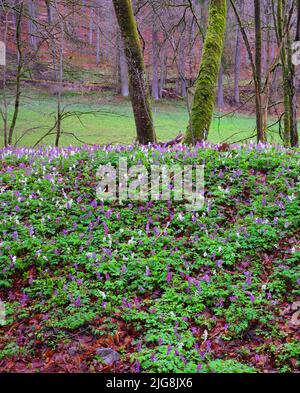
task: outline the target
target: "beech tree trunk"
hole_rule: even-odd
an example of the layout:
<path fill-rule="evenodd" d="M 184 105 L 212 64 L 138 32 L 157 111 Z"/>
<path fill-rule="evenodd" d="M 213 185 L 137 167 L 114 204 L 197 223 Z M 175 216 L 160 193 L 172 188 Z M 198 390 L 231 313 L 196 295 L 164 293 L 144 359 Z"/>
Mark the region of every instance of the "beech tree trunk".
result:
<path fill-rule="evenodd" d="M 163 94 L 165 83 L 167 76 L 168 66 L 167 68 L 168 62 L 167 49 L 165 45 L 164 45 L 162 49 L 161 59 L 160 66 L 160 74 L 159 93 L 159 97 L 162 98 L 163 98 Z"/>
<path fill-rule="evenodd" d="M 178 59 L 177 63 L 178 67 L 178 93 L 181 97 L 185 98 L 187 94 L 186 72 L 186 65 L 185 48 L 187 44 L 185 38 L 185 27 L 183 23 L 179 28 L 180 35 L 178 49 Z"/>
<path fill-rule="evenodd" d="M 237 24 L 236 37 L 236 44 L 235 57 L 234 78 L 234 100 L 236 104 L 240 104 L 240 91 L 239 86 L 240 78 L 241 58 L 241 34 L 239 26 Z M 240 0 L 240 5 L 239 12 L 241 16 L 243 12 L 244 3 L 244 0 Z"/>
<path fill-rule="evenodd" d="M 257 86 L 256 99 L 256 116 L 257 138 L 257 142 L 265 142 L 266 140 L 265 130 L 263 128 L 262 100 L 262 37 L 261 14 L 261 7 L 260 0 L 254 0 L 255 29 L 255 66 Z"/>
<path fill-rule="evenodd" d="M 281 47 L 280 55 L 282 72 L 283 83 L 284 105 L 285 112 L 284 113 L 284 131 L 283 135 L 284 145 L 288 147 L 292 146 L 297 148 L 298 144 L 297 115 L 296 111 L 297 107 L 296 98 L 296 90 L 295 85 L 296 81 L 295 74 L 295 67 L 292 62 L 292 45 L 290 28 L 291 27 L 285 24 L 290 22 L 286 20 L 287 8 L 287 4 L 286 0 L 278 0 L 277 7 L 277 37 L 278 43 Z M 298 26 L 296 29 L 296 39 L 297 37 Z"/>
<path fill-rule="evenodd" d="M 55 40 L 53 37 L 53 15 L 54 9 L 52 3 L 51 5 L 51 0 L 45 0 L 45 2 L 47 13 L 47 18 L 48 24 L 51 29 L 51 31 L 49 35 L 49 43 L 52 54 L 53 71 L 54 73 L 55 80 L 57 80 L 58 76 L 57 64 L 57 60 L 56 45 Z"/>
<path fill-rule="evenodd" d="M 62 96 L 63 74 L 64 70 L 63 65 L 64 40 L 64 25 L 63 20 L 61 17 L 60 24 L 60 36 L 59 57 L 59 68 L 58 73 L 59 71 L 58 77 L 59 77 L 58 81 L 59 83 L 57 95 L 57 108 L 56 121 L 57 119 L 56 126 L 56 131 L 55 146 L 58 147 L 59 145 L 60 140 L 62 132 L 62 111 L 61 102 Z"/>
<path fill-rule="evenodd" d="M 299 139 L 298 135 L 297 118 L 297 108 L 296 85 L 296 77 L 295 66 L 292 61 L 292 46 L 291 35 L 288 30 L 287 37 L 287 52 L 289 75 L 289 79 L 290 101 L 290 147 L 298 147 Z"/>
<path fill-rule="evenodd" d="M 216 91 L 220 68 L 223 49 L 226 26 L 227 4 L 226 0 L 210 0 L 209 7 L 209 17 L 208 26 L 205 39 L 202 56 L 199 75 L 196 82 L 196 88 L 194 96 L 189 124 L 186 137 L 186 142 L 193 145 L 199 141 L 207 139 L 211 123 L 213 113 Z"/>
<path fill-rule="evenodd" d="M 292 114 L 292 123 L 291 142 L 291 146 L 294 147 L 298 147 L 299 145 L 299 136 L 298 132 L 297 115 L 297 110 L 296 89 L 296 83 L 295 66 L 296 65 L 292 64 L 291 65 L 292 74 L 291 74 L 293 90 L 292 109 L 293 113 Z M 297 15 L 297 23 L 296 28 L 295 41 L 300 41 L 300 0 L 297 0 L 297 8 L 298 6 Z"/>
<path fill-rule="evenodd" d="M 99 65 L 100 63 L 100 41 L 101 37 L 100 27 L 100 7 L 101 6 L 97 5 L 96 14 L 96 65 Z"/>
<path fill-rule="evenodd" d="M 158 100 L 159 98 L 159 89 L 158 82 L 159 84 L 158 77 L 158 63 L 159 59 L 158 42 L 158 34 L 155 26 L 155 22 L 153 19 L 152 34 L 152 61 L 153 65 L 152 72 L 152 96 L 154 100 Z"/>
<path fill-rule="evenodd" d="M 18 117 L 20 104 L 21 94 L 21 78 L 23 70 L 23 57 L 21 39 L 21 30 L 24 5 L 22 1 L 16 5 L 16 30 L 15 34 L 17 49 L 17 58 L 18 60 L 16 78 L 16 88 L 13 114 L 8 136 L 8 145 L 12 145 L 13 136 L 15 129 Z"/>
<path fill-rule="evenodd" d="M 297 0 L 297 19 L 296 32 L 295 41 L 300 41 L 300 0 Z"/>
<path fill-rule="evenodd" d="M 129 95 L 129 87 L 128 74 L 128 70 L 124 48 L 123 41 L 122 43 L 122 39 L 119 35 L 118 40 L 118 52 L 119 72 L 119 94 L 120 92 L 123 97 L 128 97 Z"/>
<path fill-rule="evenodd" d="M 129 0 L 113 0 L 113 4 L 123 39 L 126 58 L 127 62 L 129 77 L 129 83 L 130 95 L 132 103 L 136 126 L 138 143 L 145 145 L 156 142 L 155 132 L 153 123 L 151 105 L 150 94 L 141 46 L 133 11 L 132 2 Z"/>
<path fill-rule="evenodd" d="M 94 9 L 92 8 L 92 4 L 90 5 L 89 20 L 89 45 L 92 45 L 93 43 L 94 24 Z"/>
<path fill-rule="evenodd" d="M 36 26 L 34 21 L 35 21 L 37 16 L 36 13 L 36 5 L 34 1 L 33 0 L 29 0 L 28 3 L 28 12 L 29 16 L 28 23 L 29 36 L 30 40 L 30 44 L 33 50 L 36 51 L 37 49 L 37 31 Z"/>
<path fill-rule="evenodd" d="M 2 87 L 3 106 L 1 109 L 1 115 L 3 122 L 3 124 L 4 147 L 8 147 L 8 111 L 7 90 L 7 67 L 5 64 L 3 67 L 2 81 L 3 83 Z M 9 15 L 6 11 L 4 14 L 5 21 L 4 22 L 4 39 L 3 41 L 6 47 L 7 44 L 7 40 L 9 23 Z"/>
<path fill-rule="evenodd" d="M 221 110 L 224 105 L 224 100 L 223 83 L 223 66 L 221 63 L 220 69 L 218 81 L 218 109 Z"/>

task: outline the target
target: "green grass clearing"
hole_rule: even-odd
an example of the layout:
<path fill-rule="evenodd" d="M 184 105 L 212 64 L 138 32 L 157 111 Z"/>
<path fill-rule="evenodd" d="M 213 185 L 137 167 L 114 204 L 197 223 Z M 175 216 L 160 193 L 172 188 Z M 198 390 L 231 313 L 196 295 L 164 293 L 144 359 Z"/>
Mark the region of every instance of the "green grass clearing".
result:
<path fill-rule="evenodd" d="M 129 100 L 113 96 L 107 93 L 93 93 L 80 95 L 75 92 L 67 92 L 63 98 L 63 105 L 65 111 L 82 112 L 94 112 L 79 116 L 73 116 L 64 120 L 62 129 L 66 133 L 71 133 L 84 142 L 91 144 L 101 144 L 116 143 L 129 144 L 134 142 L 136 134 L 131 105 Z M 31 146 L 53 126 L 56 107 L 55 97 L 45 94 L 31 92 L 29 98 L 27 94 L 22 99 L 17 125 L 14 137 L 14 144 L 25 131 L 23 138 L 16 145 L 21 146 Z M 159 141 L 166 141 L 172 139 L 181 132 L 185 132 L 188 121 L 188 113 L 184 102 L 163 100 L 153 103 L 153 111 L 156 131 Z M 255 128 L 255 117 L 238 114 L 234 114 L 220 119 L 215 115 L 209 137 L 210 142 L 235 142 L 252 135 Z M 66 134 L 61 137 L 61 146 L 82 144 L 72 135 Z M 270 132 L 270 141 L 279 141 L 277 125 Z M 55 135 L 51 135 L 43 140 L 44 145 L 54 144 Z M 1 126 L 0 145 L 3 146 L 3 130 Z"/>

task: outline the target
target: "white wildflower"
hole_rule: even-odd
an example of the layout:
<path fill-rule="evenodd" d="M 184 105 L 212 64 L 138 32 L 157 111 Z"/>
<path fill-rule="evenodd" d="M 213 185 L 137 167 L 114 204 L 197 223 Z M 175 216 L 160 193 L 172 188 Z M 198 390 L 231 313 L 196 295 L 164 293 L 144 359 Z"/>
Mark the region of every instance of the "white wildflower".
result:
<path fill-rule="evenodd" d="M 106 294 L 102 291 L 98 291 L 99 295 L 104 299 L 106 299 Z"/>
<path fill-rule="evenodd" d="M 130 237 L 132 238 L 128 241 L 128 245 L 135 244 L 136 244 L 136 242 L 134 238 L 135 237 Z"/>
<path fill-rule="evenodd" d="M 182 222 L 183 222 L 185 218 L 183 214 L 181 213 L 179 213 L 178 216 L 178 220 Z"/>

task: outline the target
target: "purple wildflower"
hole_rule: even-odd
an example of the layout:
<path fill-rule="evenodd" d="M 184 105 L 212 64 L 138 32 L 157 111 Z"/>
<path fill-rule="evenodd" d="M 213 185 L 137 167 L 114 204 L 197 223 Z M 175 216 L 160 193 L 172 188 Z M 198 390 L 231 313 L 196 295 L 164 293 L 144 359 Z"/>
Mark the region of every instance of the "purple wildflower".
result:
<path fill-rule="evenodd" d="M 98 204 L 96 200 L 94 200 L 91 202 L 91 206 L 94 208 L 97 208 Z"/>
<path fill-rule="evenodd" d="M 211 350 L 211 341 L 209 340 L 208 339 L 205 343 L 207 351 L 210 352 Z"/>
<path fill-rule="evenodd" d="M 141 362 L 137 361 L 133 364 L 132 369 L 134 373 L 140 373 L 140 363 Z"/>
<path fill-rule="evenodd" d="M 105 232 L 106 235 L 110 234 L 109 233 L 109 229 L 105 221 L 103 224 L 103 225 Z"/>
<path fill-rule="evenodd" d="M 138 352 L 140 352 L 142 348 L 142 343 L 140 340 L 137 344 L 137 347 L 136 348 Z"/>
<path fill-rule="evenodd" d="M 22 296 L 20 300 L 20 302 L 21 306 L 25 306 L 29 299 L 28 295 L 26 294 L 22 294 Z"/>
<path fill-rule="evenodd" d="M 80 307 L 81 305 L 81 300 L 80 296 L 78 296 L 74 303 L 75 307 Z"/>
<path fill-rule="evenodd" d="M 255 299 L 254 295 L 250 292 L 249 294 L 251 302 L 253 303 L 255 300 Z"/>

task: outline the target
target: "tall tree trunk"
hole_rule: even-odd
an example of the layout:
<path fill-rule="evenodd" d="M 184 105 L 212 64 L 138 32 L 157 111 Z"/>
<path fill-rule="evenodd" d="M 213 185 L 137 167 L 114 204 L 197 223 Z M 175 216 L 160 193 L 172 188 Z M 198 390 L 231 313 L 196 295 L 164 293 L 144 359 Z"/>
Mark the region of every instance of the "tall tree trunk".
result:
<path fill-rule="evenodd" d="M 271 50 L 271 40 L 272 24 L 272 20 L 271 7 L 270 0 L 265 0 L 264 7 L 265 18 L 266 26 L 265 41 L 266 39 L 266 65 L 265 63 L 266 70 L 268 70 L 272 59 Z"/>
<path fill-rule="evenodd" d="M 153 67 L 152 68 L 152 96 L 154 100 L 158 100 L 159 98 L 158 76 L 158 63 L 159 59 L 158 42 L 158 35 L 157 30 L 155 24 L 155 20 L 153 20 L 152 29 L 152 63 Z"/>
<path fill-rule="evenodd" d="M 193 18 L 191 20 L 189 31 L 189 59 L 188 63 L 189 73 L 189 80 L 191 81 L 193 80 L 194 70 L 194 53 L 196 45 L 195 44 L 195 29 L 196 25 L 194 15 Z M 192 3 L 193 9 L 195 13 L 195 0 L 193 0 Z M 188 85 L 190 88 L 190 81 Z"/>
<path fill-rule="evenodd" d="M 296 32 L 295 41 L 300 41 L 300 0 L 297 0 L 297 19 Z"/>
<path fill-rule="evenodd" d="M 168 63 L 167 48 L 165 44 L 162 49 L 161 59 L 160 64 L 160 74 L 159 93 L 159 97 L 162 98 L 163 98 L 163 92 L 165 84 L 165 81 L 167 77 L 167 73 L 168 69 L 167 67 Z"/>
<path fill-rule="evenodd" d="M 198 141 L 207 139 L 211 123 L 213 113 L 215 97 L 223 49 L 226 26 L 227 4 L 226 0 L 211 0 L 209 6 L 209 20 L 203 50 L 199 75 L 196 82 L 196 88 L 192 106 L 191 114 L 185 142 L 194 144 Z"/>
<path fill-rule="evenodd" d="M 91 45 L 93 44 L 93 40 L 94 24 L 94 11 L 92 1 L 90 5 L 89 18 L 89 45 Z"/>
<path fill-rule="evenodd" d="M 8 147 L 8 110 L 7 89 L 7 67 L 6 62 L 5 60 L 5 64 L 3 67 L 3 85 L 2 89 L 3 103 L 1 110 L 1 115 L 3 122 L 4 145 L 4 147 Z M 6 49 L 7 43 L 8 30 L 9 22 L 9 16 L 8 12 L 5 12 L 4 16 L 5 20 L 4 25 L 4 43 Z"/>
<path fill-rule="evenodd" d="M 256 116 L 257 138 L 257 142 L 266 142 L 266 137 L 265 131 L 263 128 L 262 97 L 262 37 L 261 14 L 261 7 L 260 0 L 254 0 L 255 29 L 255 65 L 257 85 L 256 100 Z"/>
<path fill-rule="evenodd" d="M 177 64 L 178 68 L 178 94 L 182 97 L 186 97 L 187 93 L 186 72 L 186 67 L 185 60 L 186 62 L 185 53 L 185 49 L 187 44 L 185 41 L 185 26 L 183 23 L 179 28 L 180 35 L 178 49 L 178 54 L 177 52 L 178 58 Z"/>
<path fill-rule="evenodd" d="M 280 54 L 281 62 L 283 83 L 284 105 L 285 110 L 284 115 L 284 133 L 283 137 L 285 146 L 290 148 L 291 140 L 291 102 L 290 104 L 291 97 L 289 68 L 288 65 L 288 55 L 287 51 L 286 38 L 284 32 L 284 20 L 286 9 L 286 0 L 278 0 L 277 7 L 277 30 L 278 46 L 281 46 Z"/>
<path fill-rule="evenodd" d="M 240 104 L 240 91 L 239 87 L 240 79 L 241 57 L 241 35 L 239 26 L 237 24 L 236 37 L 236 45 L 235 56 L 234 77 L 234 100 L 236 104 Z M 242 15 L 244 6 L 244 0 L 240 0 L 239 14 Z"/>
<path fill-rule="evenodd" d="M 53 30 L 53 16 L 54 8 L 52 4 L 51 5 L 51 0 L 45 0 L 45 3 L 47 11 L 47 19 L 50 31 L 49 34 L 49 43 L 52 54 L 52 59 L 54 74 L 55 80 L 59 79 L 58 78 L 57 62 L 56 45 Z"/>
<path fill-rule="evenodd" d="M 218 109 L 221 110 L 224 105 L 224 100 L 223 83 L 223 67 L 222 63 L 221 63 L 219 75 L 218 82 L 218 91 L 217 95 L 218 99 Z"/>
<path fill-rule="evenodd" d="M 128 74 L 128 70 L 124 48 L 124 43 L 123 45 L 122 36 L 121 38 L 119 34 L 118 41 L 118 46 L 117 50 L 118 50 L 119 71 L 119 94 L 120 92 L 123 97 L 128 97 L 129 95 L 129 87 Z"/>
<path fill-rule="evenodd" d="M 62 95 L 63 75 L 64 70 L 63 67 L 63 62 L 64 40 L 64 26 L 63 19 L 61 19 L 60 24 L 60 37 L 59 58 L 59 83 L 57 97 L 57 116 L 56 131 L 55 146 L 58 147 L 62 131 L 61 126 L 62 128 L 62 120 L 61 99 Z"/>
<path fill-rule="evenodd" d="M 297 117 L 297 108 L 296 85 L 296 77 L 295 66 L 292 61 L 292 43 L 290 31 L 288 29 L 287 36 L 287 54 L 289 74 L 290 98 L 290 143 L 291 147 L 298 147 L 299 140 L 298 136 Z"/>
<path fill-rule="evenodd" d="M 97 16 L 96 19 L 96 64 L 99 65 L 100 63 L 100 40 L 101 36 L 100 25 L 100 6 L 101 5 L 97 4 L 96 15 Z"/>
<path fill-rule="evenodd" d="M 145 145 L 149 143 L 156 142 L 156 139 L 152 115 L 150 95 L 149 89 L 141 46 L 133 11 L 131 0 L 112 0 L 124 43 L 129 75 L 130 98 L 131 97 L 137 132 L 137 138 L 140 143 Z"/>
<path fill-rule="evenodd" d="M 36 37 L 37 31 L 35 21 L 37 15 L 36 14 L 36 5 L 34 1 L 35 0 L 28 0 L 28 15 L 29 13 L 28 26 L 30 42 L 31 47 L 36 51 L 37 49 L 37 35 Z"/>
<path fill-rule="evenodd" d="M 16 89 L 14 106 L 14 110 L 8 136 L 8 145 L 12 145 L 12 141 L 18 116 L 20 104 L 21 90 L 21 78 L 23 67 L 23 58 L 21 38 L 21 25 L 24 5 L 22 0 L 22 2 L 16 4 L 16 33 L 17 55 L 18 63 L 17 67 L 16 84 Z"/>
<path fill-rule="evenodd" d="M 299 145 L 299 136 L 298 132 L 297 115 L 297 111 L 296 88 L 296 84 L 295 65 L 290 61 L 291 72 L 292 92 L 292 112 L 291 121 L 292 125 L 291 134 L 291 146 L 294 147 L 298 147 Z M 297 23 L 296 27 L 295 42 L 300 41 L 300 0 L 297 0 L 297 8 L 298 6 L 297 15 Z M 291 58 L 292 54 L 290 51 L 289 56 L 291 60 Z"/>

